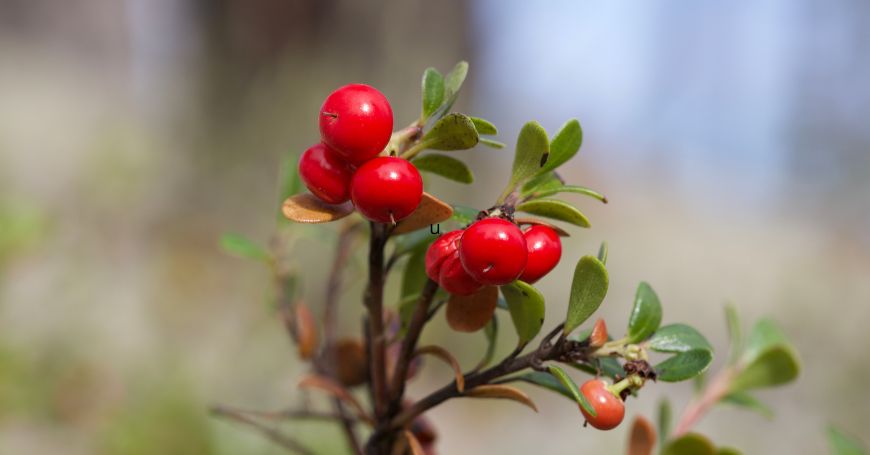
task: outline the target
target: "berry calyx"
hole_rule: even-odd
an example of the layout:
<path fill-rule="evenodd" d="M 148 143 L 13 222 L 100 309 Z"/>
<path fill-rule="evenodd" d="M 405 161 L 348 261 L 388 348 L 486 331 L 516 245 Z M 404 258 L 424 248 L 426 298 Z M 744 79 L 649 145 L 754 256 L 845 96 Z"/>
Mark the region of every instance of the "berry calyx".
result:
<path fill-rule="evenodd" d="M 527 229 L 524 233 L 528 256 L 525 268 L 519 279 L 528 283 L 534 283 L 547 274 L 557 265 L 561 257 L 562 248 L 559 237 L 555 230 L 547 226 L 541 225 L 534 225 Z"/>
<path fill-rule="evenodd" d="M 442 235 L 431 244 L 428 249 L 425 258 L 425 270 L 428 277 L 434 281 L 438 282 L 440 275 L 441 267 L 445 260 L 456 252 L 458 248 L 458 241 L 462 234 L 463 230 L 455 230 Z"/>
<path fill-rule="evenodd" d="M 465 296 L 473 294 L 484 286 L 476 280 L 466 271 L 461 262 L 459 252 L 457 251 L 444 260 L 441 266 L 438 282 L 440 286 L 450 293 L 456 295 Z"/>
<path fill-rule="evenodd" d="M 581 405 L 580 409 L 587 422 L 595 428 L 602 430 L 609 430 L 614 428 L 622 422 L 625 412 L 625 407 L 622 399 L 608 389 L 608 384 L 602 380 L 598 379 L 593 379 L 586 382 L 581 386 L 580 391 L 596 412 L 596 416 L 592 416 L 585 411 Z"/>
<path fill-rule="evenodd" d="M 526 242 L 520 229 L 512 222 L 499 218 L 487 218 L 475 222 L 465 230 L 460 240 L 459 251 L 462 264 L 469 275 L 479 282 L 486 285 L 504 285 L 516 280 L 524 270 L 528 255 L 526 247 Z"/>
<path fill-rule="evenodd" d="M 378 157 L 367 162 L 356 170 L 351 181 L 351 198 L 356 209 L 364 216 L 370 220 L 383 223 L 394 223 L 410 215 L 418 206 L 422 198 L 423 186 L 422 179 L 418 170 L 409 161 L 395 157 Z"/>
<path fill-rule="evenodd" d="M 375 88 L 362 84 L 350 84 L 339 88 L 328 96 L 320 109 L 319 124 L 322 140 L 355 165 L 359 165 L 379 154 L 390 140 L 393 126 L 393 115 L 391 107 L 385 96 Z"/>
<path fill-rule="evenodd" d="M 310 192 L 328 204 L 339 204 L 350 200 L 350 183 L 354 172 L 352 166 L 333 150 L 324 144 L 319 143 L 312 146 L 301 155 L 298 165 L 299 175 Z"/>

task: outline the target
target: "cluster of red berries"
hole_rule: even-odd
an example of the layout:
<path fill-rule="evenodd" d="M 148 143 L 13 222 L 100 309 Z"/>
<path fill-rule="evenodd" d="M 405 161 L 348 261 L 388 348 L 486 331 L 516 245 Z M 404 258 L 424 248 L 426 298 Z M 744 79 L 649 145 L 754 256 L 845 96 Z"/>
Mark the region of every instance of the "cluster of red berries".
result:
<path fill-rule="evenodd" d="M 561 256 L 561 242 L 555 230 L 545 225 L 534 225 L 523 231 L 513 222 L 500 218 L 492 217 L 479 220 L 465 229 L 452 231 L 441 236 L 429 247 L 425 260 L 426 274 L 447 291 L 457 295 L 470 295 L 486 285 L 505 285 L 518 279 L 530 283 L 534 283 L 552 270 L 558 263 Z"/>
<path fill-rule="evenodd" d="M 299 173 L 307 188 L 317 197 L 328 204 L 339 204 L 351 200 L 358 211 L 370 220 L 384 223 L 395 222 L 410 215 L 417 207 L 421 201 L 423 189 L 422 179 L 417 169 L 409 161 L 396 157 L 378 156 L 388 144 L 392 134 L 393 116 L 391 107 L 385 96 L 373 87 L 361 84 L 349 84 L 338 89 L 327 97 L 320 110 L 319 124 L 321 142 L 307 149 L 302 155 L 299 162 Z"/>

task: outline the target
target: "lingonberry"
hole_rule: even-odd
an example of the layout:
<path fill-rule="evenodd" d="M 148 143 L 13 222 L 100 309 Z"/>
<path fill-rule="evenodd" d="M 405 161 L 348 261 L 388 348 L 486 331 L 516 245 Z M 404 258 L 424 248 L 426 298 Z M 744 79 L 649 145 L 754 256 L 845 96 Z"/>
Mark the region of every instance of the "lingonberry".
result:
<path fill-rule="evenodd" d="M 457 251 L 458 247 L 458 241 L 462 234 L 463 230 L 455 230 L 442 235 L 431 244 L 428 249 L 425 258 L 425 270 L 428 277 L 434 281 L 438 281 L 440 276 L 441 266 L 446 259 Z"/>
<path fill-rule="evenodd" d="M 472 277 L 465 269 L 462 264 L 459 256 L 459 252 L 455 251 L 452 255 L 446 258 L 441 265 L 440 269 L 440 273 L 438 281 L 439 285 L 449 293 L 462 296 L 466 295 L 470 295 L 481 289 L 483 285 Z"/>
<path fill-rule="evenodd" d="M 528 254 L 526 247 L 526 243 L 521 230 L 512 222 L 498 218 L 487 218 L 475 222 L 465 230 L 460 240 L 459 249 L 462 264 L 467 272 L 478 282 L 488 285 L 503 285 L 511 282 L 518 278 L 523 271 L 526 264 Z"/>
<path fill-rule="evenodd" d="M 561 242 L 558 235 L 555 230 L 547 226 L 541 225 L 534 225 L 527 229 L 524 233 L 528 256 L 525 268 L 519 279 L 528 283 L 534 283 L 547 274 L 558 264 L 561 256 Z"/>
<path fill-rule="evenodd" d="M 609 390 L 607 383 L 599 379 L 593 379 L 586 382 L 581 386 L 580 391 L 596 412 L 596 416 L 593 417 L 580 407 L 582 413 L 589 424 L 598 429 L 603 430 L 609 430 L 616 427 L 622 422 L 625 412 L 624 404 L 621 398 Z"/>
<path fill-rule="evenodd" d="M 349 84 L 337 89 L 326 98 L 320 110 L 319 124 L 322 140 L 353 163 L 359 165 L 379 154 L 389 142 L 393 126 L 393 115 L 391 107 L 385 96 L 375 88 L 362 84 Z"/>
<path fill-rule="evenodd" d="M 342 203 L 350 199 L 350 184 L 353 173 L 353 167 L 333 150 L 324 144 L 318 143 L 305 151 L 300 158 L 298 166 L 300 176 L 308 189 L 316 196 L 325 202 L 332 204 Z"/>
<path fill-rule="evenodd" d="M 373 221 L 384 223 L 393 223 L 406 217 L 414 211 L 421 201 L 423 188 L 422 179 L 418 170 L 409 161 L 395 157 L 378 157 L 367 162 L 357 169 L 351 181 L 351 198 L 356 209 L 367 218 Z"/>

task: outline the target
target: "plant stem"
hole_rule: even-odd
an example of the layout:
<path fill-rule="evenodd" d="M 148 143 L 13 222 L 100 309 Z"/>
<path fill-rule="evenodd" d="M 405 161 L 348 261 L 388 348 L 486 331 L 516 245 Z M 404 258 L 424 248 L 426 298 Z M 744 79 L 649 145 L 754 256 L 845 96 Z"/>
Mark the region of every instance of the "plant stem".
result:
<path fill-rule="evenodd" d="M 407 373 L 410 364 L 413 358 L 416 347 L 423 328 L 428 319 L 430 305 L 438 288 L 438 284 L 429 278 L 424 286 L 409 324 L 406 334 L 402 343 L 401 349 L 392 380 L 390 414 L 397 412 L 400 407 L 404 393 Z"/>
<path fill-rule="evenodd" d="M 705 389 L 701 397 L 691 401 L 684 410 L 673 432 L 672 437 L 676 438 L 685 434 L 690 431 L 699 420 L 718 402 L 728 393 L 733 375 L 731 368 L 725 368 L 718 373 Z"/>
<path fill-rule="evenodd" d="M 275 443 L 287 449 L 303 455 L 314 455 L 314 452 L 295 440 L 285 435 L 271 426 L 265 425 L 240 412 L 225 408 L 217 407 L 212 409 L 212 414 L 222 417 L 250 426 L 258 430 Z"/>
<path fill-rule="evenodd" d="M 382 421 L 386 416 L 387 407 L 386 360 L 386 347 L 383 317 L 384 258 L 384 249 L 387 238 L 386 225 L 372 222 L 371 227 L 369 258 L 369 274 L 368 287 L 364 297 L 364 304 L 368 312 L 369 334 L 367 338 L 368 348 L 370 355 L 370 384 L 376 421 Z"/>

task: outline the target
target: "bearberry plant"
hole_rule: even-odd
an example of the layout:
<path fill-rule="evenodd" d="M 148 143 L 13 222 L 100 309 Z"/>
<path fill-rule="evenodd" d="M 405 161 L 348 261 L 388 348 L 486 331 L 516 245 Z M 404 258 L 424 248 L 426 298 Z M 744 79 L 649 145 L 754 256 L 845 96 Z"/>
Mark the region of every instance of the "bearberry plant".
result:
<path fill-rule="evenodd" d="M 369 85 L 349 84 L 328 95 L 319 112 L 320 141 L 304 151 L 296 164 L 305 192 L 292 171 L 281 213 L 294 223 L 334 223 L 338 226 L 335 253 L 318 319 L 304 299 L 295 269 L 300 261 L 289 254 L 293 227 L 281 229 L 267 251 L 237 235 L 223 238 L 224 248 L 268 263 L 277 280 L 277 307 L 302 360 L 310 362 L 310 372 L 298 381 L 299 388 L 323 391 L 331 399 L 331 410 L 318 410 L 307 404 L 279 411 L 249 411 L 219 406 L 213 412 L 257 428 L 282 446 L 301 454 L 315 451 L 280 432 L 277 420 L 327 419 L 342 426 L 351 452 L 371 454 L 435 454 L 437 433 L 426 412 L 453 399 L 509 399 L 538 411 L 521 384 L 541 387 L 565 396 L 578 407 L 578 424 L 605 431 L 619 427 L 632 400 L 653 384 L 695 379 L 699 392 L 671 431 L 670 405 L 663 401 L 657 430 L 640 415 L 631 426 L 628 453 L 707 454 L 726 453 L 690 430 L 717 403 L 728 402 L 769 413 L 749 391 L 792 381 L 798 374 L 797 358 L 776 324 L 766 319 L 756 324 L 744 342 L 733 308 L 727 312 L 732 341 L 731 360 L 707 382 L 704 376 L 713 359 L 713 347 L 701 333 L 685 323 L 662 324 L 664 311 L 652 286 L 640 282 L 625 325 L 590 319 L 605 299 L 609 286 L 606 243 L 595 254 L 581 255 L 562 249 L 561 238 L 569 235 L 569 229 L 591 227 L 586 215 L 560 196 L 573 192 L 604 204 L 608 200 L 598 191 L 565 182 L 557 170 L 576 155 L 583 140 L 579 121 L 570 120 L 552 137 L 535 121 L 524 124 L 517 138 L 511 173 L 502 192 L 492 194 L 492 205 L 472 209 L 451 204 L 426 191 L 421 172 L 468 184 L 474 180 L 468 165 L 448 152 L 471 149 L 478 145 L 503 149 L 504 145 L 490 138 L 499 132 L 490 121 L 451 111 L 469 67 L 463 61 L 445 76 L 431 68 L 424 72 L 421 116 L 396 132 L 391 107 L 384 94 Z M 453 331 L 482 333 L 486 345 L 479 363 L 464 366 L 442 346 L 420 344 L 420 336 L 430 320 L 443 316 Z M 532 285 L 545 278 L 563 258 L 575 264 L 566 316 L 545 329 L 545 296 Z M 408 397 L 405 384 L 424 371 L 422 360 L 429 357 L 445 362 L 455 371 L 455 379 L 423 396 Z M 366 317 L 360 334 L 336 333 L 340 308 L 363 301 Z M 366 289 L 360 299 L 343 293 L 354 256 L 366 253 Z M 501 359 L 495 359 L 500 314 L 508 314 L 515 330 L 516 347 Z M 399 301 L 385 301 L 385 287 L 390 279 L 400 282 Z M 367 237 L 369 249 L 356 248 Z"/>

